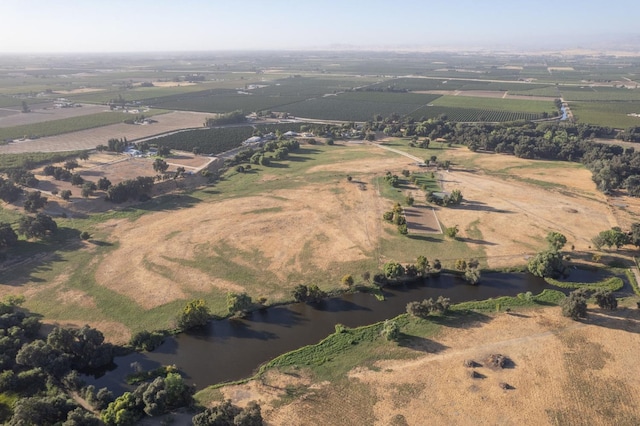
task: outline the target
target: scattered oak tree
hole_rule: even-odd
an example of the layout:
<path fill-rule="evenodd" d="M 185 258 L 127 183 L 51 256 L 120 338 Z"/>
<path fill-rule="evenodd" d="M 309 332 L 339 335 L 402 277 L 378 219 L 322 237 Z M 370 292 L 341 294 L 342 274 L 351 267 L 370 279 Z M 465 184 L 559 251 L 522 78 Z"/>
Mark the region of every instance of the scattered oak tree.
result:
<path fill-rule="evenodd" d="M 210 313 L 205 301 L 202 299 L 198 299 L 190 302 L 186 305 L 179 317 L 177 322 L 180 329 L 185 330 L 206 325 L 210 317 Z"/>

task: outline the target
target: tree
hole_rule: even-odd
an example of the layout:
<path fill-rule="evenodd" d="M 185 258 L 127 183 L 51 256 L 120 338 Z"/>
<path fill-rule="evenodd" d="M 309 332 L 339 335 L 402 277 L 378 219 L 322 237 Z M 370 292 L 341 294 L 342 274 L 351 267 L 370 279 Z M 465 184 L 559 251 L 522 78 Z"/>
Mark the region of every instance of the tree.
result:
<path fill-rule="evenodd" d="M 459 232 L 459 228 L 458 225 L 454 225 L 456 226 L 445 228 L 445 235 L 450 238 L 455 239 L 457 236 Z"/>
<path fill-rule="evenodd" d="M 74 173 L 71 177 L 71 184 L 75 186 L 80 186 L 84 184 L 84 178 L 78 173 Z"/>
<path fill-rule="evenodd" d="M 409 206 L 413 206 L 413 205 L 415 201 L 414 197 L 410 194 L 405 197 L 405 203 Z"/>
<path fill-rule="evenodd" d="M 400 277 L 404 275 L 405 273 L 404 267 L 399 263 L 392 261 L 388 261 L 383 267 L 383 271 L 387 279 L 395 279 Z"/>
<path fill-rule="evenodd" d="M 449 309 L 450 305 L 450 299 L 442 296 L 439 296 L 437 300 L 434 301 L 432 298 L 428 299 L 424 299 L 423 301 L 419 302 L 416 301 L 408 303 L 406 309 L 408 314 L 421 318 L 425 318 L 430 315 L 434 313 L 438 314 L 442 314 L 446 313 Z"/>
<path fill-rule="evenodd" d="M 353 276 L 349 274 L 345 275 L 344 275 L 341 280 L 342 284 L 348 286 L 346 287 L 351 287 L 353 286 L 355 281 L 354 280 Z"/>
<path fill-rule="evenodd" d="M 98 189 L 103 191 L 107 191 L 112 185 L 111 181 L 105 177 L 102 177 L 98 180 L 97 185 Z"/>
<path fill-rule="evenodd" d="M 546 237 L 546 241 L 548 242 L 550 249 L 558 251 L 563 248 L 567 241 L 566 237 L 562 234 L 557 232 L 549 232 Z"/>
<path fill-rule="evenodd" d="M 585 292 L 579 290 L 575 290 L 569 294 L 569 296 L 564 299 L 561 305 L 562 307 L 562 314 L 567 317 L 577 320 L 581 318 L 585 318 L 587 315 L 587 298 Z"/>
<path fill-rule="evenodd" d="M 397 341 L 400 335 L 400 328 L 396 321 L 392 320 L 385 320 L 382 329 L 381 334 L 389 341 Z"/>
<path fill-rule="evenodd" d="M 178 327 L 185 330 L 206 325 L 209 320 L 210 316 L 209 310 L 204 299 L 198 299 L 190 302 L 186 305 L 178 319 Z"/>
<path fill-rule="evenodd" d="M 21 112 L 23 113 L 27 113 L 31 112 L 31 111 L 26 101 L 23 100 L 22 103 Z"/>
<path fill-rule="evenodd" d="M 462 202 L 463 198 L 461 191 L 457 189 L 456 189 L 451 192 L 449 196 L 447 205 L 458 205 Z"/>
<path fill-rule="evenodd" d="M 595 292 L 594 297 L 596 300 L 596 302 L 600 308 L 605 309 L 613 310 L 617 309 L 618 302 L 616 298 L 611 291 L 602 289 Z"/>
<path fill-rule="evenodd" d="M 140 402 L 132 392 L 126 392 L 125 393 L 112 402 L 108 406 L 101 414 L 101 420 L 109 426 L 126 426 L 133 425 L 143 416 L 141 400 Z"/>
<path fill-rule="evenodd" d="M 560 253 L 554 250 L 549 250 L 538 253 L 529 260 L 527 267 L 531 274 L 541 277 L 557 277 L 563 274 L 565 270 L 564 262 Z"/>
<path fill-rule="evenodd" d="M 63 190 L 60 192 L 60 196 L 63 200 L 68 201 L 70 198 L 72 194 L 73 193 L 69 190 Z"/>
<path fill-rule="evenodd" d="M 430 265 L 428 260 L 425 256 L 421 255 L 417 257 L 417 260 L 415 265 L 419 275 L 422 276 L 426 276 L 428 273 L 430 269 Z"/>
<path fill-rule="evenodd" d="M 28 238 L 42 238 L 53 233 L 57 232 L 57 223 L 50 217 L 39 212 L 35 217 L 29 216 L 22 216 L 19 220 L 18 234 L 24 235 Z"/>
<path fill-rule="evenodd" d="M 64 168 L 67 170 L 72 171 L 79 166 L 78 162 L 74 160 L 69 160 L 64 163 Z"/>
<path fill-rule="evenodd" d="M 465 271 L 464 277 L 466 281 L 472 285 L 477 285 L 480 280 L 480 272 L 477 268 L 467 267 Z"/>
<path fill-rule="evenodd" d="M 0 199 L 6 202 L 10 203 L 16 201 L 24 191 L 18 187 L 12 182 L 4 179 L 0 177 Z"/>
<path fill-rule="evenodd" d="M 163 146 L 159 146 L 161 147 L 158 147 L 157 155 L 163 157 L 167 157 L 171 155 L 171 151 L 169 147 Z"/>
<path fill-rule="evenodd" d="M 84 198 L 88 198 L 89 196 L 93 195 L 94 191 L 97 190 L 97 186 L 94 182 L 86 181 L 83 185 L 81 190 L 81 194 Z"/>
<path fill-rule="evenodd" d="M 42 208 L 46 205 L 48 201 L 47 197 L 43 197 L 40 191 L 34 191 L 30 192 L 27 192 L 26 198 L 23 205 L 26 212 L 34 213 L 38 210 Z"/>
<path fill-rule="evenodd" d="M 167 162 L 164 160 L 160 158 L 156 158 L 153 164 L 153 169 L 158 173 L 165 173 L 169 166 Z"/>
<path fill-rule="evenodd" d="M 229 292 L 226 299 L 228 312 L 232 314 L 243 313 L 250 309 L 252 305 L 252 301 L 250 296 L 245 293 L 237 293 Z"/>
<path fill-rule="evenodd" d="M 18 242 L 18 237 L 16 233 L 13 229 L 10 224 L 6 223 L 0 222 L 0 250 L 2 250 L 13 246 Z"/>

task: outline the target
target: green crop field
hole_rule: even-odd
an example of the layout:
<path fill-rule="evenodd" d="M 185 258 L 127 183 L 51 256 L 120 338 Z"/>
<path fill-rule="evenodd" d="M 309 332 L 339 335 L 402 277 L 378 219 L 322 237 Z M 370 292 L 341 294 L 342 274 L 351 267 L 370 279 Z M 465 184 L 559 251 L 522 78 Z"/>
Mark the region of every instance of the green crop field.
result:
<path fill-rule="evenodd" d="M 611 87 L 577 86 L 560 86 L 559 89 L 561 91 L 563 99 L 567 101 L 640 101 L 640 89 L 632 89 Z"/>
<path fill-rule="evenodd" d="M 551 101 L 509 99 L 476 97 L 452 96 L 442 96 L 433 102 L 433 106 L 445 107 L 485 109 L 489 110 L 515 112 L 538 113 L 547 112 L 551 114 L 555 113 L 555 104 Z"/>
<path fill-rule="evenodd" d="M 576 121 L 586 123 L 623 129 L 628 127 L 640 125 L 640 118 L 626 115 L 632 113 L 640 114 L 640 102 L 571 102 L 570 107 Z"/>
<path fill-rule="evenodd" d="M 544 118 L 542 114 L 522 112 L 513 112 L 496 110 L 469 108 L 443 107 L 437 106 L 426 106 L 415 111 L 410 115 L 415 119 L 421 121 L 425 119 L 437 118 L 443 116 L 448 120 L 459 122 L 506 122 L 524 120 L 536 120 Z"/>
<path fill-rule="evenodd" d="M 557 115 L 553 102 L 549 101 L 491 98 L 456 96 L 442 96 L 428 105 L 414 111 L 411 116 L 418 120 L 440 117 L 445 115 L 449 120 L 463 122 L 504 122 L 522 120 L 534 120 L 544 118 L 544 111 L 550 117 Z"/>
<path fill-rule="evenodd" d="M 343 100 L 338 97 L 326 97 L 307 100 L 300 102 L 279 107 L 273 109 L 276 111 L 285 111 L 297 117 L 301 117 L 319 119 L 353 121 L 364 121 L 372 119 L 377 114 L 384 116 L 388 116 L 395 112 L 405 116 L 420 107 L 415 104 L 402 104 L 395 102 L 387 102 L 361 101 L 345 99 Z"/>
<path fill-rule="evenodd" d="M 119 112 L 105 112 L 94 114 L 68 118 L 50 121 L 4 128 L 0 128 L 0 140 L 15 139 L 26 137 L 32 138 L 50 136 L 103 126 L 122 122 L 126 119 L 132 118 L 131 114 Z"/>
<path fill-rule="evenodd" d="M 251 136 L 253 132 L 253 128 L 249 126 L 244 127 L 233 127 L 191 130 L 160 137 L 150 140 L 147 142 L 161 146 L 166 146 L 172 149 L 187 151 L 192 151 L 196 146 L 203 153 L 214 155 L 227 151 L 240 146 L 242 142 Z"/>

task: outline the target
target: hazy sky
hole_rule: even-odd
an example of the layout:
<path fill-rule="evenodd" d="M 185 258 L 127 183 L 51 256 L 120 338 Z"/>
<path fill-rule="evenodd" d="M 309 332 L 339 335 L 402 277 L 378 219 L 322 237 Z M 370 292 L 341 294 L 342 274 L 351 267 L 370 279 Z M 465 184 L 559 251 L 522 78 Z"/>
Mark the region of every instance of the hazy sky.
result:
<path fill-rule="evenodd" d="M 587 46 L 609 36 L 640 35 L 640 0 L 623 0 L 608 2 L 589 0 L 459 0 L 451 1 L 415 0 L 393 1 L 369 0 L 89 0 L 0 0 L 0 52 L 115 52 L 138 51 L 183 51 L 328 48 L 342 46 L 367 48 L 420 47 L 445 47 L 494 48 L 510 46 L 533 46 L 539 42 L 545 46 Z"/>

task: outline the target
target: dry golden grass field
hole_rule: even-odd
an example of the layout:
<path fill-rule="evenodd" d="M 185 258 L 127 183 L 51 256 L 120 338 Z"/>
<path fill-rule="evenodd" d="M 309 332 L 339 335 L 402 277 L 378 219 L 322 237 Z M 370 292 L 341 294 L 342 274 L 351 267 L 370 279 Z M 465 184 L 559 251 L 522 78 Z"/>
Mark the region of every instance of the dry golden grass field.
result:
<path fill-rule="evenodd" d="M 180 191 L 151 201 L 139 208 L 128 204 L 100 220 L 78 219 L 73 225 L 89 228 L 96 241 L 78 243 L 82 248 L 35 260 L 28 274 L 0 281 L 0 294 L 26 294 L 26 307 L 43 314 L 48 324 L 98 326 L 112 342 L 126 342 L 140 328 L 167 328 L 188 299 L 205 298 L 215 313 L 225 313 L 225 293 L 245 291 L 255 299 L 266 296 L 268 303 L 290 299 L 291 290 L 300 283 L 314 283 L 327 290 L 339 288 L 343 274 L 376 273 L 385 261 L 413 262 L 420 253 L 451 267 L 457 258 L 477 257 L 485 267 L 524 266 L 527 257 L 546 246 L 545 235 L 554 230 L 568 238 L 567 251 L 575 257 L 591 254 L 590 239 L 603 230 L 636 222 L 640 204 L 624 197 L 609 199 L 597 191 L 588 171 L 579 164 L 524 160 L 505 155 L 474 153 L 464 148 L 417 150 L 397 142 L 395 153 L 372 144 L 303 145 L 300 151 L 271 167 L 254 166 L 248 173 L 229 172 L 221 181 L 196 191 Z M 558 307 L 482 316 L 481 322 L 442 326 L 434 337 L 406 346 L 404 359 L 385 360 L 383 346 L 377 364 L 357 367 L 334 382 L 318 381 L 302 367 L 295 375 L 270 371 L 261 380 L 220 389 L 220 395 L 242 405 L 253 399 L 260 401 L 268 425 L 420 425 L 424 424 L 579 425 L 630 425 L 639 424 L 640 368 L 637 363 L 640 325 L 638 310 L 627 308 L 609 314 L 595 310 L 583 324 L 562 318 Z M 445 191 L 461 189 L 465 200 L 459 207 L 434 209 L 443 228 L 458 225 L 461 233 L 456 241 L 437 235 L 401 236 L 381 215 L 406 194 L 413 193 L 419 206 L 425 206 L 424 195 L 413 185 L 390 189 L 382 178 L 388 170 L 398 175 L 403 170 L 424 173 L 414 158 L 433 154 L 452 163 L 450 170 L 435 172 Z M 94 156 L 80 168 L 95 174 L 125 178 L 141 172 L 127 164 L 150 169 L 152 164 L 127 161 L 110 163 L 111 157 Z M 506 354 L 513 362 L 512 368 L 497 371 L 484 365 L 490 353 Z M 483 365 L 475 369 L 483 378 L 471 378 L 463 362 L 469 358 Z M 199 167 L 198 158 L 176 158 L 174 162 Z M 511 389 L 501 389 L 500 382 L 508 383 Z"/>
<path fill-rule="evenodd" d="M 242 405 L 252 400 L 260 401 L 268 425 L 446 425 L 636 425 L 640 423 L 640 410 L 636 402 L 640 396 L 640 366 L 637 362 L 637 349 L 640 344 L 640 310 L 623 309 L 612 313 L 595 310 L 586 322 L 576 322 L 561 316 L 559 307 L 491 315 L 479 323 L 466 324 L 463 328 L 443 327 L 434 338 L 413 347 L 416 357 L 409 360 L 378 361 L 372 368 L 356 368 L 334 383 L 315 383 L 303 368 L 296 375 L 271 372 L 261 380 L 223 388 L 221 396 Z M 513 362 L 507 368 L 490 368 L 486 361 L 489 354 L 503 354 Z M 305 389 L 296 397 L 287 397 L 287 389 Z M 469 368 L 464 366 L 466 360 L 474 360 L 480 366 Z M 477 379 L 470 376 L 472 369 L 478 373 Z M 500 383 L 508 383 L 509 389 L 500 388 Z"/>
<path fill-rule="evenodd" d="M 91 262 L 83 261 L 84 279 L 96 285 L 81 285 L 71 259 L 40 270 L 33 280 L 22 276 L 1 282 L 1 292 L 27 293 L 39 301 L 32 304 L 51 320 L 81 325 L 99 318 L 87 318 L 87 306 L 104 304 L 95 298 L 116 293 L 127 306 L 126 312 L 115 313 L 104 307 L 100 320 L 114 324 L 103 332 L 112 339 L 120 340 L 141 327 L 170 327 L 173 315 L 186 300 L 205 296 L 215 312 L 224 313 L 224 297 L 228 291 L 245 291 L 255 299 L 265 296 L 270 303 L 289 299 L 292 288 L 301 283 L 316 283 L 326 290 L 339 288 L 342 275 L 351 274 L 358 280 L 363 271 L 374 273 L 387 261 L 413 262 L 420 253 L 431 259 L 438 258 L 450 268 L 457 258 L 477 257 L 487 267 L 523 266 L 528 256 L 545 247 L 544 237 L 551 230 L 565 234 L 576 255 L 589 255 L 589 241 L 597 232 L 632 220 L 639 206 L 630 203 L 618 208 L 597 191 L 588 171 L 577 164 L 529 161 L 502 155 L 473 153 L 463 148 L 434 150 L 441 159 L 450 159 L 454 164 L 450 172 L 438 172 L 445 190 L 460 189 L 466 202 L 455 208 L 436 208 L 437 217 L 443 227 L 458 225 L 461 234 L 455 242 L 440 235 L 402 236 L 380 218 L 394 203 L 389 197 L 413 192 L 419 206 L 426 204 L 419 189 L 409 186 L 391 191 L 380 178 L 388 171 L 399 174 L 401 170 L 422 171 L 411 158 L 370 145 L 346 144 L 337 146 L 305 147 L 281 167 L 258 167 L 246 174 L 231 173 L 220 182 L 199 192 L 174 196 L 178 208 L 154 204 L 131 217 L 126 214 L 86 225 L 103 245 L 84 244 Z M 94 156 L 78 170 L 118 180 L 140 174 L 140 167 L 152 175 L 151 162 L 146 158 L 111 163 L 112 157 Z M 96 198 L 66 203 L 53 197 L 49 208 L 59 214 L 67 210 L 76 218 L 87 212 L 98 212 L 113 206 Z M 54 309 L 45 303 L 53 287 L 65 295 Z M 198 158 L 167 160 L 195 165 Z M 72 226 L 84 226 L 76 220 Z"/>

